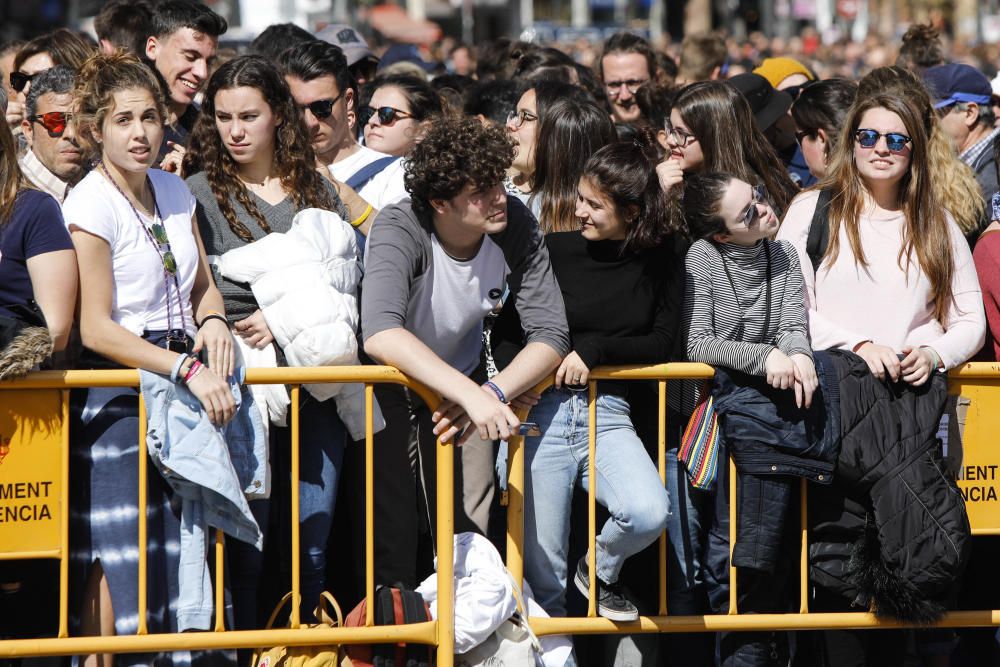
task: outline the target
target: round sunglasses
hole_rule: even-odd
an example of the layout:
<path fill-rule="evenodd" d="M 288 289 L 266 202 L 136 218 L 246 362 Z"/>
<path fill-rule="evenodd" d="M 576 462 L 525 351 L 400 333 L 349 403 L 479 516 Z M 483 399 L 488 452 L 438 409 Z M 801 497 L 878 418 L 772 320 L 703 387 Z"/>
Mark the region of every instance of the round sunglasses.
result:
<path fill-rule="evenodd" d="M 876 146 L 880 138 L 885 137 L 888 150 L 897 153 L 902 152 L 906 147 L 912 141 L 910 137 L 904 134 L 895 132 L 884 133 L 884 134 L 872 129 L 858 129 L 855 133 L 855 137 L 857 142 L 862 148 L 871 149 Z"/>
<path fill-rule="evenodd" d="M 748 206 L 738 219 L 738 223 L 748 230 L 763 216 L 757 206 L 762 203 L 770 205 L 768 194 L 765 188 L 761 183 L 752 187 L 752 197 Z"/>
<path fill-rule="evenodd" d="M 361 116 L 362 124 L 366 125 L 372 117 L 377 116 L 381 125 L 389 125 L 393 123 L 397 120 L 413 118 L 411 113 L 389 106 L 382 106 L 377 108 L 370 106 L 366 106 L 361 109 Z"/>
<path fill-rule="evenodd" d="M 57 138 L 63 135 L 73 114 L 68 112 L 53 111 L 28 117 L 29 122 L 40 124 L 47 132 L 51 138 Z"/>

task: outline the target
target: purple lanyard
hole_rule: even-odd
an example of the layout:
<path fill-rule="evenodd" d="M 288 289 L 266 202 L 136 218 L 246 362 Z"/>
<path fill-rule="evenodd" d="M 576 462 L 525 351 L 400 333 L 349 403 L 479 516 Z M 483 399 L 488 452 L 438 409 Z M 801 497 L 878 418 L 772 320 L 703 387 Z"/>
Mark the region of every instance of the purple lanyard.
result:
<path fill-rule="evenodd" d="M 105 176 L 126 201 L 132 210 L 140 227 L 143 231 L 146 239 L 150 242 L 160 259 L 163 270 L 164 285 L 167 303 L 168 338 L 169 340 L 169 332 L 174 330 L 172 307 L 170 295 L 170 281 L 172 277 L 177 300 L 181 329 L 186 335 L 187 331 L 181 290 L 177 276 L 178 265 L 174 256 L 175 270 L 172 275 L 167 269 L 163 251 L 160 244 L 144 221 L 133 203 L 111 176 L 102 160 L 99 165 Z M 168 252 L 172 252 L 164 221 L 159 211 L 155 189 L 147 173 L 145 182 L 149 187 L 153 198 L 154 226 L 159 219 L 165 240 L 164 244 Z"/>

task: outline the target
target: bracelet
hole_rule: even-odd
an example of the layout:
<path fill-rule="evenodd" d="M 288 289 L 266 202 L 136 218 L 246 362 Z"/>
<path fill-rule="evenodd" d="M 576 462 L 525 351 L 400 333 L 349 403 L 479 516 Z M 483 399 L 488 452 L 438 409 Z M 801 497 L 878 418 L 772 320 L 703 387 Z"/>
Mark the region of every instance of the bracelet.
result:
<path fill-rule="evenodd" d="M 483 386 L 489 388 L 496 396 L 500 402 L 505 404 L 508 402 L 503 392 L 495 383 L 491 381 L 487 381 Z"/>
<path fill-rule="evenodd" d="M 373 210 L 373 206 L 369 203 L 367 207 L 364 211 L 361 216 L 354 220 L 350 222 L 350 225 L 355 228 L 359 227 L 359 226 L 365 222 Z"/>
<path fill-rule="evenodd" d="M 191 358 L 191 355 L 184 353 L 179 353 L 169 376 L 172 382 L 176 383 L 180 380 L 178 375 L 183 365 L 187 359 Z"/>
<path fill-rule="evenodd" d="M 200 329 L 208 321 L 212 319 L 216 319 L 223 322 L 226 326 L 228 330 L 229 324 L 225 316 L 213 312 L 206 315 L 198 325 Z"/>
<path fill-rule="evenodd" d="M 192 364 L 184 378 L 184 384 L 186 385 L 202 370 L 203 366 L 201 362 L 196 359 Z"/>

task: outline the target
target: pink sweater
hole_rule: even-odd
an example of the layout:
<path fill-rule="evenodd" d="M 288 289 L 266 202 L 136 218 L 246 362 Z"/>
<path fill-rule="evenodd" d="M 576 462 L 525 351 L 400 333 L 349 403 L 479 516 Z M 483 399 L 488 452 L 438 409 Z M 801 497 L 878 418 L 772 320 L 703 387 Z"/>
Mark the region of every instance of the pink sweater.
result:
<path fill-rule="evenodd" d="M 955 270 L 952 283 L 953 301 L 944 324 L 934 318 L 929 281 L 919 268 L 915 256 L 907 272 L 900 268 L 898 259 L 905 223 L 904 215 L 880 210 L 861 215 L 860 237 L 868 263 L 868 268 L 855 263 L 844 227 L 840 232 L 840 253 L 833 266 L 822 265 L 816 273 L 806 253 L 808 232 L 818 197 L 817 190 L 798 195 L 789 207 L 776 238 L 790 241 L 798 252 L 804 275 L 813 349 L 850 348 L 867 339 L 901 353 L 904 347 L 931 346 L 939 355 L 946 368 L 953 368 L 969 359 L 982 348 L 986 327 L 981 291 L 971 253 L 959 227 L 948 217 Z"/>

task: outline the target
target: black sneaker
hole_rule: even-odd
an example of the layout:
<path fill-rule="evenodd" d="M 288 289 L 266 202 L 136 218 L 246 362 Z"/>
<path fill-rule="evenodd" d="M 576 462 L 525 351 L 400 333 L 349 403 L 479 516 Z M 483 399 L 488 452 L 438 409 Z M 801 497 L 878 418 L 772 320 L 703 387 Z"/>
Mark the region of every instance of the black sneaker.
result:
<path fill-rule="evenodd" d="M 635 605 L 625 597 L 618 583 L 608 584 L 598 578 L 597 583 L 597 591 L 598 599 L 597 608 L 600 615 L 611 620 L 622 622 L 630 622 L 638 620 L 639 614 Z M 576 586 L 585 598 L 589 600 L 589 590 L 590 586 L 586 556 L 578 562 L 574 579 Z"/>

